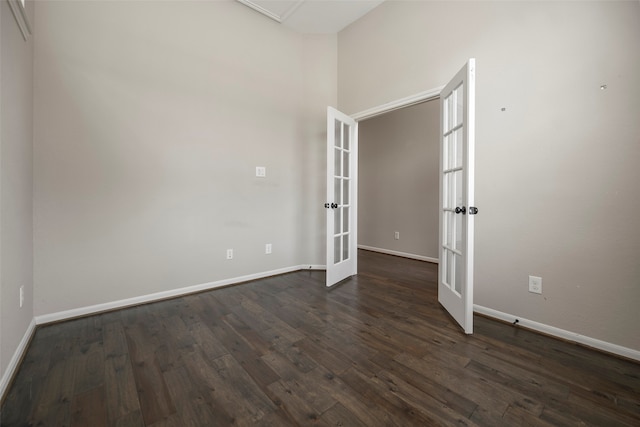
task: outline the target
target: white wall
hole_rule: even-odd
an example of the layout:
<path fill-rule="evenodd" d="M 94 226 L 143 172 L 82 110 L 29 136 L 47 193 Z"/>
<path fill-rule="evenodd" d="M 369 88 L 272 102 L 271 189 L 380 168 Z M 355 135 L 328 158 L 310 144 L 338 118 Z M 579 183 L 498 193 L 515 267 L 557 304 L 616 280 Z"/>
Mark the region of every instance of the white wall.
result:
<path fill-rule="evenodd" d="M 3 376 L 33 318 L 32 295 L 33 291 L 32 184 L 33 94 L 32 78 L 33 62 L 33 37 L 25 41 L 6 1 L 0 1 L 0 193 L 0 371 Z M 25 290 L 24 306 L 19 308 L 19 290 L 22 285 Z M 27 12 L 31 13 L 32 4 L 28 3 Z"/>
<path fill-rule="evenodd" d="M 477 122 L 476 199 L 480 212 L 476 219 L 475 303 L 483 306 L 640 351 L 640 336 L 638 332 L 640 289 L 640 232 L 636 213 L 640 211 L 639 170 L 640 149 L 640 2 L 386 2 L 339 34 L 339 108 L 351 114 L 446 83 L 470 56 L 477 58 Z M 535 295 L 527 292 L 527 275 L 543 277 L 543 295 Z"/>
<path fill-rule="evenodd" d="M 439 101 L 435 100 L 411 106 L 359 122 L 358 209 L 358 244 L 370 247 L 433 259 L 438 259 L 439 147 Z M 394 231 L 401 233 L 399 241 L 394 238 Z"/>
<path fill-rule="evenodd" d="M 197 2 L 59 2 L 37 2 L 35 15 L 38 28 L 35 50 L 35 314 L 41 315 L 303 264 L 322 264 L 324 246 L 322 240 L 324 161 L 325 107 L 336 102 L 337 70 L 337 36 L 301 36 L 233 1 Z M 267 178 L 255 178 L 255 166 L 267 166 Z M 226 248 L 234 248 L 235 260 L 225 261 Z M 273 255 L 264 255 L 265 243 L 273 243 Z"/>

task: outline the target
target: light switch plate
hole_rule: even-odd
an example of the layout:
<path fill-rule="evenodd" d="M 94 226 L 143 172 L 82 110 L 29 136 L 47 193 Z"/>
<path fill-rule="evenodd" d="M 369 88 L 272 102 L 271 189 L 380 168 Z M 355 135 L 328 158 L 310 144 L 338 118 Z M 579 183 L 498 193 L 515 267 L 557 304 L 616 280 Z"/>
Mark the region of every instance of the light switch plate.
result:
<path fill-rule="evenodd" d="M 529 292 L 540 294 L 542 294 L 542 279 L 541 277 L 533 276 L 529 276 Z"/>

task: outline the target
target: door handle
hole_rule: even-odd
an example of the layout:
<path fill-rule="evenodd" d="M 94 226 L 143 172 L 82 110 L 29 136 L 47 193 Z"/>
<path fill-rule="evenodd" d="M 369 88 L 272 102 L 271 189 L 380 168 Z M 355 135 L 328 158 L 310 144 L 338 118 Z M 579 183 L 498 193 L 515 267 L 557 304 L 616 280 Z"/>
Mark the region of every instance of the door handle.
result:
<path fill-rule="evenodd" d="M 336 203 L 331 203 L 331 208 L 334 209 L 338 208 L 338 204 Z"/>
<path fill-rule="evenodd" d="M 330 208 L 330 204 L 329 203 L 325 203 L 324 206 L 326 209 Z"/>
<path fill-rule="evenodd" d="M 466 207 L 462 206 L 464 207 L 456 207 L 455 209 L 455 213 L 458 214 L 462 213 L 463 215 L 466 214 Z"/>
<path fill-rule="evenodd" d="M 478 212 L 478 208 L 476 207 L 470 207 L 469 210 L 469 214 L 472 215 L 476 215 Z"/>

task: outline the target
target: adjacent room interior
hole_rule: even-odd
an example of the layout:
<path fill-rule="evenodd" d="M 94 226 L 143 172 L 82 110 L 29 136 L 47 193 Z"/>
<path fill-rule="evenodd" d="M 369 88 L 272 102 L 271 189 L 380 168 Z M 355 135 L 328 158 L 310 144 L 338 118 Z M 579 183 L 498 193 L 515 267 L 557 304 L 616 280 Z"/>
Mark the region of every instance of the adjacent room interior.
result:
<path fill-rule="evenodd" d="M 358 209 L 358 247 L 365 249 L 438 263 L 439 133 L 439 100 L 436 99 L 403 108 L 359 122 Z"/>

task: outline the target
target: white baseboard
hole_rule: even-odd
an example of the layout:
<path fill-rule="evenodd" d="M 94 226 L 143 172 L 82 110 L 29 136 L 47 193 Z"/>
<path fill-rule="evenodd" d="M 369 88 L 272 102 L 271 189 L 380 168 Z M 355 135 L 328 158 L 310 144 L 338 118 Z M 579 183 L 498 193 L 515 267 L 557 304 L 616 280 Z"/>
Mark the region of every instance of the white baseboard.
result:
<path fill-rule="evenodd" d="M 358 245 L 358 248 L 361 249 L 392 255 L 396 256 L 430 262 L 438 264 L 439 262 L 438 258 L 433 258 L 414 254 L 396 251 L 374 247 L 363 245 Z"/>
<path fill-rule="evenodd" d="M 640 361 L 640 351 L 607 342 L 555 327 L 544 324 L 517 316 L 474 304 L 474 312 L 490 317 L 512 323 L 517 319 L 520 326 L 552 336 L 583 345 L 630 359 Z"/>
<path fill-rule="evenodd" d="M 17 369 L 22 358 L 33 335 L 36 325 L 35 319 L 32 320 L 12 357 L 0 380 L 0 399 L 1 401 L 4 397 L 10 382 Z"/>
<path fill-rule="evenodd" d="M 301 270 L 324 270 L 326 266 L 305 264 L 296 266 L 290 267 L 232 278 L 196 285 L 130 298 L 53 313 L 41 315 L 35 317 L 35 324 L 40 325 L 79 317 L 122 308 L 185 295 L 249 281 Z"/>

